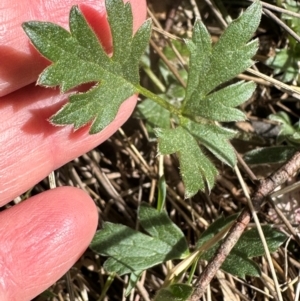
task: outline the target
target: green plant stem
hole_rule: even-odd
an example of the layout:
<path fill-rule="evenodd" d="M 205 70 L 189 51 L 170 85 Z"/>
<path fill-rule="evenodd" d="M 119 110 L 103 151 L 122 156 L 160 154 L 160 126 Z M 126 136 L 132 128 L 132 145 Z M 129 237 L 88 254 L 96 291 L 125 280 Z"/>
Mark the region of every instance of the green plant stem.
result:
<path fill-rule="evenodd" d="M 162 176 L 161 176 L 158 182 L 158 192 L 157 205 L 157 209 L 160 213 L 165 208 L 166 192 L 166 183 L 164 175 Z"/>
<path fill-rule="evenodd" d="M 150 67 L 149 67 L 145 64 L 141 63 L 141 67 L 142 66 L 144 71 L 148 76 L 150 79 L 155 85 L 162 93 L 166 93 L 166 89 L 164 85 L 162 83 L 154 73 Z"/>
<path fill-rule="evenodd" d="M 105 283 L 104 288 L 103 288 L 100 296 L 98 300 L 99 301 L 105 300 L 104 299 L 105 297 L 107 292 L 111 285 L 115 277 L 115 274 L 114 273 L 110 273 Z"/>
<path fill-rule="evenodd" d="M 187 284 L 190 284 L 191 286 L 193 278 L 197 267 L 198 265 L 198 260 L 195 260 L 192 265 L 191 268 L 188 279 Z M 198 257 L 200 258 L 202 254 Z"/>
<path fill-rule="evenodd" d="M 155 94 L 150 91 L 139 85 L 134 86 L 137 88 L 137 92 L 152 100 L 156 103 L 161 106 L 167 110 L 171 113 L 176 115 L 179 116 L 181 115 L 181 110 L 169 103 L 164 99 Z"/>

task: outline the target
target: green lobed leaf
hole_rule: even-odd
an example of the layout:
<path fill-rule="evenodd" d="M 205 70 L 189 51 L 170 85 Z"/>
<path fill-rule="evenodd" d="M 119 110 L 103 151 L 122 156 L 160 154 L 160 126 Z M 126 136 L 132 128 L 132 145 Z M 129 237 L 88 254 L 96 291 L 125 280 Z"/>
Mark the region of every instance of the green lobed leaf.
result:
<path fill-rule="evenodd" d="M 122 102 L 138 91 L 135 85 L 139 84 L 139 60 L 149 41 L 151 29 L 151 22 L 146 20 L 133 37 L 132 30 L 132 14 L 130 4 L 124 4 L 122 0 L 106 0 L 107 12 L 113 39 L 113 56 L 109 57 L 105 52 L 97 37 L 88 24 L 77 6 L 72 7 L 69 20 L 70 33 L 56 24 L 45 22 L 27 22 L 23 24 L 23 28 L 33 44 L 45 57 L 54 63 L 43 71 L 38 80 L 38 84 L 50 87 L 59 85 L 62 93 L 84 83 L 96 83 L 90 90 L 84 93 L 77 93 L 72 95 L 69 102 L 56 114 L 50 119 L 53 123 L 61 125 L 73 124 L 76 130 L 92 120 L 91 133 L 98 133 L 114 119 Z"/>
<path fill-rule="evenodd" d="M 175 152 L 179 159 L 181 175 L 186 189 L 186 197 L 191 197 L 199 190 L 211 189 L 214 184 L 214 178 L 217 173 L 215 168 L 199 147 L 198 143 L 206 148 L 220 160 L 233 167 L 236 163 L 236 156 L 233 148 L 228 141 L 235 136 L 235 132 L 220 126 L 215 122 L 227 122 L 245 120 L 245 114 L 235 108 L 250 98 L 256 87 L 254 83 L 241 81 L 224 87 L 224 84 L 253 64 L 252 58 L 258 49 L 258 40 L 249 41 L 255 32 L 260 22 L 262 8 L 260 2 L 256 1 L 237 19 L 231 23 L 220 38 L 216 45 L 212 46 L 211 38 L 204 24 L 199 20 L 195 23 L 191 40 L 184 40 L 190 53 L 190 60 L 187 84 L 185 97 L 180 108 L 181 117 L 178 113 L 179 125 L 176 129 L 162 129 L 156 130 L 159 146 L 159 153 L 164 154 L 171 154 Z"/>
<path fill-rule="evenodd" d="M 199 108 L 198 112 L 201 112 L 202 103 L 205 98 L 211 92 L 221 84 L 231 79 L 252 65 L 252 58 L 258 47 L 258 41 L 254 40 L 247 44 L 246 43 L 252 36 L 259 24 L 262 10 L 260 2 L 256 1 L 237 19 L 232 22 L 225 31 L 215 46 L 211 48 L 211 43 L 209 35 L 203 24 L 198 20 L 194 27 L 192 41 L 187 41 L 187 45 L 190 51 L 190 69 L 184 108 L 184 113 L 189 114 L 193 114 L 194 107 L 198 104 Z M 226 106 L 228 100 L 225 96 L 223 99 L 223 105 Z"/>
<path fill-rule="evenodd" d="M 205 190 L 205 183 L 210 191 L 214 183 L 214 180 L 217 174 L 217 170 L 207 157 L 203 153 L 194 137 L 184 128 L 179 126 L 174 129 L 156 129 L 156 134 L 158 138 L 159 146 L 159 153 L 166 155 L 169 154 L 176 153 L 179 159 L 181 176 L 185 185 L 185 197 L 190 197 L 197 193 L 200 190 Z"/>
<path fill-rule="evenodd" d="M 235 251 L 238 251 L 244 254 L 250 258 L 260 256 L 265 254 L 265 252 L 259 236 L 259 234 L 256 228 L 252 228 L 251 230 L 245 231 L 241 237 L 238 241 L 234 248 Z M 271 253 L 276 251 L 279 247 L 287 238 L 285 234 L 275 229 L 268 225 L 264 225 L 262 228 L 264 235 L 266 239 L 269 250 Z"/>
<path fill-rule="evenodd" d="M 77 7 L 73 7 L 70 13 L 70 33 L 57 25 L 43 22 L 29 22 L 23 24 L 24 29 L 37 49 L 46 57 L 54 62 L 41 74 L 38 83 L 48 86 L 60 85 L 62 93 L 83 83 L 95 83 L 89 91 L 72 95 L 69 103 L 50 119 L 54 124 L 73 124 L 76 129 L 92 121 L 90 133 L 95 133 L 100 131 L 112 121 L 116 115 L 122 102 L 127 98 L 141 89 L 139 85 L 138 62 L 149 40 L 151 23 L 146 21 L 132 37 L 132 14 L 130 4 L 124 4 L 122 0 L 106 0 L 107 12 L 112 34 L 114 52 L 112 58 L 108 56 Z M 240 104 L 250 97 L 254 89 L 254 84 L 241 82 L 222 89 L 216 90 L 219 86 L 241 72 L 252 64 L 251 58 L 256 50 L 258 42 L 254 41 L 246 44 L 256 29 L 260 20 L 261 8 L 260 2 L 254 2 L 242 16 L 230 24 L 216 45 L 212 47 L 210 37 L 205 27 L 200 21 L 196 22 L 192 40 L 185 43 L 190 53 L 190 69 L 185 99 L 182 108 L 174 111 L 181 112 L 174 117 L 180 119 L 180 130 L 176 132 L 177 138 L 184 127 L 186 133 L 190 130 L 182 115 L 188 116 L 200 123 L 202 127 L 193 126 L 194 131 L 184 140 L 190 144 L 180 148 L 178 140 L 169 147 L 158 147 L 162 149 L 175 149 L 180 158 L 182 177 L 188 188 L 186 196 L 191 196 L 201 189 L 213 187 L 216 169 L 200 150 L 196 151 L 197 142 L 201 143 L 222 161 L 232 166 L 236 163 L 233 151 L 227 140 L 233 136 L 229 130 L 217 130 L 214 121 L 231 121 L 244 119 L 244 115 L 233 107 Z M 189 159 L 201 159 L 193 172 L 191 164 L 186 157 L 190 150 Z M 205 132 L 205 136 L 200 135 L 201 129 Z M 213 142 L 219 142 L 216 146 Z"/>
<path fill-rule="evenodd" d="M 162 288 L 162 289 L 158 291 L 154 299 L 154 301 L 185 301 L 189 298 L 193 291 L 193 290 L 192 286 L 185 284 L 174 284 L 166 288 Z"/>
<path fill-rule="evenodd" d="M 252 260 L 248 258 L 242 253 L 241 253 L 236 250 L 232 250 L 231 252 L 222 265 L 221 268 L 226 272 L 239 277 L 245 279 L 246 276 L 259 277 L 261 276 L 261 271 L 259 265 Z"/>
<path fill-rule="evenodd" d="M 260 237 L 256 228 L 253 228 L 243 233 L 241 237 L 223 263 L 221 268 L 225 271 L 239 277 L 243 278 L 247 275 L 256 277 L 260 277 L 260 267 L 252 260 L 250 258 L 264 255 L 264 249 Z M 198 248 L 214 236 L 237 217 L 237 215 L 233 215 L 226 218 L 222 217 L 215 221 L 201 236 L 197 243 L 197 248 Z M 267 225 L 262 227 L 270 252 L 275 252 L 278 248 L 286 240 L 286 236 L 283 232 L 278 231 Z M 220 246 L 221 242 L 215 245 L 202 255 L 202 259 L 208 260 L 212 257 L 219 246 Z"/>
<path fill-rule="evenodd" d="M 146 228 L 144 229 L 153 236 L 152 237 L 132 229 L 127 226 L 105 222 L 102 229 L 97 232 L 90 246 L 93 250 L 101 255 L 110 257 L 104 264 L 105 269 L 109 272 L 113 272 L 122 275 L 128 273 L 133 273 L 137 274 L 144 270 L 168 260 L 183 258 L 188 254 L 188 247 L 183 234 L 172 222 L 168 217 L 165 212 L 159 212 L 142 204 L 139 212 L 142 226 Z M 172 237 L 169 236 L 172 232 Z"/>
<path fill-rule="evenodd" d="M 238 251 L 233 249 L 230 253 L 226 258 L 221 267 L 222 270 L 235 276 L 243 278 L 244 279 L 248 274 L 248 276 L 259 277 L 261 276 L 261 272 L 259 267 L 254 261 L 250 259 L 241 252 Z M 208 260 L 213 256 L 220 244 L 217 244 L 203 254 L 201 258 L 204 260 Z"/>

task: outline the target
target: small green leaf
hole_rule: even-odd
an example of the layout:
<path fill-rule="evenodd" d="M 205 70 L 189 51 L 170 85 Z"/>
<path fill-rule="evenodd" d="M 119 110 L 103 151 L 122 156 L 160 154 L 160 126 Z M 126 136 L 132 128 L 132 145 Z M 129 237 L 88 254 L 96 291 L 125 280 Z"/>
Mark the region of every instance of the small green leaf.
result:
<path fill-rule="evenodd" d="M 298 63 L 300 59 L 300 46 L 298 42 L 293 37 L 288 35 L 287 37 L 288 41 L 288 48 L 280 49 L 276 49 L 276 54 L 274 57 L 270 57 L 265 63 L 270 67 L 274 69 L 274 74 L 278 75 L 278 79 L 284 82 L 298 81 L 293 84 L 299 84 L 299 67 Z M 291 29 L 299 35 L 300 29 L 300 23 L 299 18 L 288 15 L 283 13 L 281 17 Z M 300 7 L 298 1 L 288 0 L 281 4 L 287 11 L 292 12 L 298 13 Z"/>
<path fill-rule="evenodd" d="M 300 22 L 299 18 L 286 14 L 283 13 L 281 18 L 286 21 L 287 24 L 297 33 L 299 33 L 300 31 Z M 280 4 L 288 11 L 298 13 L 299 11 L 300 6 L 298 1 L 291 0 L 287 0 Z"/>
<path fill-rule="evenodd" d="M 299 72 L 299 68 L 298 63 L 300 59 L 299 50 L 300 52 L 299 45 L 298 45 L 297 49 L 289 48 L 291 49 L 276 49 L 276 55 L 273 57 L 271 57 L 264 62 L 270 67 L 274 69 L 274 74 L 280 76 L 277 78 L 286 83 L 286 82 L 290 82 L 294 80 L 298 76 Z"/>
<path fill-rule="evenodd" d="M 59 85 L 63 93 L 84 83 L 96 83 L 90 90 L 84 93 L 76 93 L 70 96 L 70 101 L 57 113 L 50 118 L 51 122 L 61 125 L 74 124 L 75 130 L 92 121 L 90 133 L 98 133 L 114 119 L 122 102 L 137 92 L 136 86 L 139 82 L 139 60 L 149 42 L 151 27 L 151 22 L 146 20 L 133 37 L 132 32 L 132 14 L 130 4 L 124 4 L 122 0 L 106 0 L 107 12 L 113 39 L 113 56 L 109 57 L 105 52 L 97 37 L 88 24 L 77 6 L 72 7 L 70 14 L 70 33 L 57 25 L 45 22 L 27 22 L 23 24 L 23 28 L 33 44 L 44 56 L 54 63 L 43 71 L 38 80 L 38 84 L 50 87 Z"/>
<path fill-rule="evenodd" d="M 274 120 L 281 123 L 281 128 L 279 133 L 277 137 L 277 143 L 281 143 L 285 141 L 297 147 L 300 145 L 300 123 L 298 122 L 293 125 L 292 126 L 291 121 L 287 113 L 280 111 L 279 113 L 273 114 L 269 116 L 269 119 Z"/>
<path fill-rule="evenodd" d="M 193 291 L 193 289 L 190 285 L 182 284 L 174 284 L 166 288 L 164 288 L 158 291 L 157 295 L 155 296 L 154 301 L 185 301 L 189 298 Z"/>
<path fill-rule="evenodd" d="M 238 251 L 244 254 L 250 258 L 264 255 L 265 253 L 263 246 L 260 239 L 259 234 L 256 228 L 255 228 L 245 231 L 237 243 L 234 248 L 235 251 Z M 276 251 L 279 247 L 287 238 L 285 234 L 275 229 L 268 225 L 262 226 L 264 235 L 266 239 L 269 250 L 271 253 Z"/>
<path fill-rule="evenodd" d="M 285 162 L 290 158 L 293 156 L 293 155 L 297 150 L 298 149 L 292 146 L 288 146 L 284 145 L 286 146 L 278 146 L 261 148 L 252 150 L 244 154 L 243 158 L 247 164 L 254 164 L 258 165 L 263 164 L 276 164 Z"/>
<path fill-rule="evenodd" d="M 245 279 L 246 276 L 259 277 L 261 276 L 261 271 L 259 266 L 252 260 L 248 258 L 242 253 L 239 252 L 233 249 L 222 265 L 221 269 L 226 272 L 239 277 Z"/>
<path fill-rule="evenodd" d="M 175 129 L 157 129 L 156 134 L 159 140 L 159 152 L 164 155 L 169 154 L 176 153 L 179 159 L 181 176 L 185 185 L 185 196 L 190 197 L 197 193 L 200 190 L 205 190 L 205 182 L 209 191 L 214 184 L 214 180 L 217 174 L 217 170 L 207 157 L 202 152 L 194 137 L 185 129 L 179 126 Z"/>
<path fill-rule="evenodd" d="M 240 252 L 234 252 L 234 248 L 227 257 L 222 266 L 223 270 L 239 277 L 244 278 L 246 274 L 249 275 L 258 277 L 260 274 L 260 270 L 258 266 L 244 254 Z M 224 218 L 226 217 L 222 216 L 215 221 L 203 232 L 196 245 L 197 249 L 201 247 L 205 243 L 210 240 L 217 235 L 217 233 L 221 231 L 238 217 L 238 213 Z M 200 257 L 205 260 L 209 260 L 214 254 L 219 246 L 220 246 L 221 241 L 212 247 Z"/>
<path fill-rule="evenodd" d="M 261 273 L 258 265 L 253 261 L 248 258 L 250 258 L 264 255 L 265 253 L 263 246 L 256 228 L 247 231 L 243 233 L 243 234 L 223 264 L 222 269 L 227 272 L 243 278 L 247 275 L 250 276 L 259 277 Z M 278 231 L 267 225 L 262 227 L 267 243 L 270 253 L 275 252 L 286 239 L 286 235 L 282 232 Z"/>
<path fill-rule="evenodd" d="M 189 57 L 189 52 L 186 43 L 181 40 L 172 40 L 174 39 L 170 40 L 171 43 L 166 44 L 164 48 L 163 47 L 163 52 L 169 61 L 176 62 L 178 61 L 178 57 L 174 51 L 173 49 L 176 48 L 177 52 L 179 52 L 182 57 L 187 58 Z"/>
<path fill-rule="evenodd" d="M 269 119 L 275 121 L 279 122 L 284 125 L 286 126 L 290 126 L 289 132 L 287 133 L 291 133 L 293 132 L 292 123 L 291 125 L 291 120 L 288 114 L 282 111 L 278 112 L 279 113 L 269 115 Z"/>
<path fill-rule="evenodd" d="M 261 273 L 259 266 L 252 260 L 247 257 L 243 253 L 233 249 L 230 253 L 226 258 L 221 267 L 222 270 L 226 272 L 244 279 L 246 275 L 256 277 L 260 277 Z M 220 244 L 217 244 L 204 253 L 201 258 L 205 260 L 210 260 L 210 259 L 215 253 Z"/>
<path fill-rule="evenodd" d="M 243 233 L 241 237 L 228 256 L 222 265 L 222 269 L 227 272 L 237 276 L 243 278 L 247 275 L 256 277 L 260 277 L 260 267 L 252 260 L 250 258 L 264 255 L 264 249 L 260 237 L 256 228 L 254 228 Z M 201 236 L 197 243 L 197 249 L 207 241 L 213 237 L 227 225 L 235 219 L 238 215 L 234 215 L 227 218 L 222 217 L 215 221 Z M 275 252 L 286 239 L 286 235 L 281 232 L 276 230 L 269 226 L 264 226 L 262 227 L 270 252 Z M 215 245 L 202 255 L 202 259 L 209 260 L 213 255 L 222 242 L 222 241 Z"/>
<path fill-rule="evenodd" d="M 104 266 L 107 271 L 121 275 L 128 273 L 133 273 L 137 274 L 144 270 L 168 260 L 182 258 L 188 255 L 188 247 L 183 234 L 178 227 L 174 225 L 165 212 L 160 212 L 143 204 L 139 211 L 141 223 L 145 230 L 153 236 L 146 235 L 140 232 L 134 230 L 126 226 L 122 225 L 105 222 L 102 230 L 97 232 L 90 246 L 93 250 L 101 255 L 111 257 L 105 262 Z"/>

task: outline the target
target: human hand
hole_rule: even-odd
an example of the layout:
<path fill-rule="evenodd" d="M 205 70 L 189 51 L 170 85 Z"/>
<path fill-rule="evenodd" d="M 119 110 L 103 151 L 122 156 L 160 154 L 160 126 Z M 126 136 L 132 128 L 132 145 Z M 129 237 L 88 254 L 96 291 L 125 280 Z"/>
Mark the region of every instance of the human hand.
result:
<path fill-rule="evenodd" d="M 111 135 L 123 124 L 133 111 L 137 97 L 133 96 L 122 105 L 115 120 L 100 133 L 90 136 L 86 127 L 74 132 L 71 126 L 55 127 L 46 120 L 67 100 L 67 96 L 59 94 L 58 90 L 41 88 L 32 84 L 47 63 L 30 44 L 21 27 L 22 22 L 31 20 L 50 21 L 67 27 L 69 11 L 72 5 L 84 2 L 80 7 L 88 21 L 94 28 L 107 49 L 112 45 L 104 13 L 104 0 L 67 0 L 61 1 L 41 0 L 37 1 L 23 0 L 17 1 L 1 0 L 0 27 L 0 97 L 0 174 L 0 207 L 21 194 L 44 178 L 53 170 L 97 146 Z M 42 193 L 0 213 L 0 301 L 21 301 L 30 300 L 48 287 L 65 273 L 76 261 L 88 246 L 96 230 L 98 216 L 96 208 L 89 196 L 79 189 L 70 187 L 62 187 Z M 131 0 L 134 17 L 134 29 L 138 28 L 146 17 L 146 3 L 141 0 Z"/>

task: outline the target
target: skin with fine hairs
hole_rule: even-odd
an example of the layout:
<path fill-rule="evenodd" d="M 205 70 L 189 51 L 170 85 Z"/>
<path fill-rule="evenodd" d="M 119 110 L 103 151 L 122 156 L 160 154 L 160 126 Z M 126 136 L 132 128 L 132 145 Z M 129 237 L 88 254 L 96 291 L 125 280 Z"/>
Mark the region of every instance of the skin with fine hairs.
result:
<path fill-rule="evenodd" d="M 67 101 L 67 95 L 60 94 L 58 89 L 46 89 L 34 85 L 39 73 L 50 63 L 33 48 L 21 27 L 22 23 L 29 20 L 50 21 L 67 28 L 69 11 L 72 5 L 78 4 L 89 23 L 93 28 L 107 51 L 112 49 L 110 33 L 106 18 L 104 0 L 65 0 L 61 1 L 45 0 L 22 0 L 18 1 L 0 0 L 0 159 L 0 207 L 30 188 L 43 179 L 52 171 L 73 159 L 87 152 L 104 141 L 116 131 L 130 116 L 136 104 L 137 96 L 132 97 L 123 103 L 115 120 L 101 132 L 95 135 L 88 135 L 88 126 L 74 132 L 72 126 L 55 127 L 46 120 Z M 66 272 L 78 259 L 87 247 L 95 232 L 98 221 L 97 210 L 92 200 L 85 192 L 73 187 L 60 187 L 37 195 L 9 209 L 0 212 L 0 301 L 25 301 L 30 300 L 46 289 Z M 146 17 L 146 4 L 144 0 L 131 0 L 134 17 L 134 31 L 142 24 Z"/>

